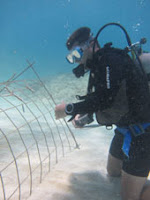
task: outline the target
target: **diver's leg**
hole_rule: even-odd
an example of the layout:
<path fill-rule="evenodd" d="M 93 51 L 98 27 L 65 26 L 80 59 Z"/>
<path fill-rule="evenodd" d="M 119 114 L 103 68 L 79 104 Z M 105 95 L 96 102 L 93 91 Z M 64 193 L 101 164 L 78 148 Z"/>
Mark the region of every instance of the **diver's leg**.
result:
<path fill-rule="evenodd" d="M 121 186 L 121 192 L 122 200 L 141 200 L 140 198 L 140 195 L 143 189 L 144 185 L 145 184 L 147 179 L 146 177 L 142 177 L 134 176 L 125 172 L 126 171 L 122 171 Z M 146 200 L 147 199 L 142 199 L 142 200 Z"/>
<path fill-rule="evenodd" d="M 120 176 L 121 174 L 122 165 L 123 155 L 122 149 L 123 137 L 121 134 L 115 133 L 115 134 L 114 138 L 113 138 L 111 143 L 108 157 L 107 166 L 107 171 L 110 176 Z"/>
<path fill-rule="evenodd" d="M 145 192 L 144 191 L 145 186 L 146 188 L 147 179 L 150 169 L 150 142 L 150 133 L 146 131 L 146 133 L 136 137 L 133 137 L 132 140 L 130 147 L 129 157 L 123 160 L 122 172 L 121 185 L 121 189 L 122 199 L 125 200 L 146 200 L 146 197 L 144 197 L 144 193 L 146 194 L 146 189 Z M 150 200 L 150 195 L 149 198 Z"/>
<path fill-rule="evenodd" d="M 107 166 L 107 171 L 109 176 L 113 176 L 116 177 L 121 176 L 122 162 L 122 160 L 121 160 L 117 158 L 116 158 L 109 153 L 108 157 Z"/>
<path fill-rule="evenodd" d="M 147 180 L 146 184 L 145 184 L 141 193 L 140 200 L 149 200 L 150 198 L 150 180 Z"/>

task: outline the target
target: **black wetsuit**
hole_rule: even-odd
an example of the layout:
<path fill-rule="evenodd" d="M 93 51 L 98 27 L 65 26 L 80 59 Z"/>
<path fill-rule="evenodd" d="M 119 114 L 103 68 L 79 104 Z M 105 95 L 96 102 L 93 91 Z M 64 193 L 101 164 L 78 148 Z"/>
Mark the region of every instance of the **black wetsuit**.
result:
<path fill-rule="evenodd" d="M 103 110 L 108 109 L 113 105 L 114 101 L 119 89 L 122 80 L 125 80 L 126 86 L 126 91 L 128 103 L 128 112 L 123 115 L 115 125 L 120 128 L 125 127 L 128 129 L 129 126 L 147 123 L 150 123 L 150 97 L 149 90 L 146 78 L 139 67 L 134 65 L 132 62 L 128 63 L 128 59 L 119 66 L 121 62 L 122 56 L 117 56 L 118 64 L 115 58 L 115 64 L 112 68 L 108 60 L 104 60 L 105 65 L 100 64 L 103 58 L 97 51 L 94 63 L 91 69 L 90 76 L 90 81 L 95 91 L 90 93 L 82 102 L 76 103 L 74 105 L 74 109 L 72 115 L 78 114 L 91 113 L 97 112 L 97 110 L 103 111 Z M 125 136 L 116 129 L 115 131 L 115 135 L 112 141 L 110 149 L 110 153 L 115 157 L 123 160 L 123 170 L 130 174 L 137 176 L 148 176 L 150 168 L 150 125 L 144 131 L 144 133 L 136 137 L 132 136 L 132 141 L 128 144 L 129 152 L 129 156 L 125 155 L 122 149 L 124 142 Z M 113 54 L 110 55 L 112 62 L 113 58 Z M 107 65 L 109 68 L 108 70 Z"/>
<path fill-rule="evenodd" d="M 95 59 L 95 66 L 91 68 L 90 76 L 90 80 L 92 84 L 95 91 L 87 95 L 85 99 L 81 102 L 74 104 L 74 109 L 71 115 L 78 114 L 93 113 L 99 110 L 103 111 L 104 110 L 112 106 L 115 97 L 120 87 L 121 81 L 124 80 L 126 81 L 126 90 L 128 101 L 129 111 L 115 124 L 118 126 L 126 126 L 139 123 L 150 122 L 150 97 L 149 90 L 146 78 L 138 67 L 135 67 L 134 63 L 129 65 L 127 59 L 121 66 L 117 66 L 123 61 L 121 61 L 122 57 L 118 55 L 118 64 L 114 65 L 113 67 L 109 69 L 109 82 L 108 84 L 107 70 L 105 66 L 100 66 L 99 63 L 100 59 L 98 55 Z M 109 83 L 110 88 L 107 88 Z M 110 56 L 113 58 L 113 55 Z"/>

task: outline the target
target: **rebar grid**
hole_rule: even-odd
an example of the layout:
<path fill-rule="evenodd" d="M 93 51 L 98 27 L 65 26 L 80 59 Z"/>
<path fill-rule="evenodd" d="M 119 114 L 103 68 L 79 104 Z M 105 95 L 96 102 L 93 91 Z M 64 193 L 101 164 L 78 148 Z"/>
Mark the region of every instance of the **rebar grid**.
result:
<path fill-rule="evenodd" d="M 55 121 L 54 113 L 55 101 L 36 71 L 33 67 L 33 63 L 28 62 L 28 65 L 22 72 L 17 75 L 13 75 L 9 80 L 0 84 L 0 157 L 0 199 L 8 200 L 11 199 L 24 199 L 31 195 L 34 188 L 37 184 L 37 182 L 41 183 L 44 177 L 58 161 L 60 157 L 62 157 L 68 152 L 79 147 L 74 135 L 65 120 L 61 120 Z M 30 70 L 35 76 L 34 81 L 20 79 L 24 73 Z"/>

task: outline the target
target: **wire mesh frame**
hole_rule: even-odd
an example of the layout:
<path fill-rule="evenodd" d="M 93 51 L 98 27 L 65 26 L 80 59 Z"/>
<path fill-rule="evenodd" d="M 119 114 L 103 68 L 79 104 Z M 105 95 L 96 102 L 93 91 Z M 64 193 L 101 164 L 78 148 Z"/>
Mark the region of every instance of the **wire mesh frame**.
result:
<path fill-rule="evenodd" d="M 51 112 L 52 112 L 55 104 L 56 104 L 52 96 L 33 67 L 34 62 L 32 64 L 28 62 L 29 64 L 25 70 L 19 74 L 13 76 L 6 82 L 1 84 L 2 87 L 0 91 L 0 98 L 4 101 L 8 103 L 9 107 L 10 108 L 0 109 L 0 113 L 3 113 L 13 128 L 14 130 L 8 133 L 5 129 L 0 127 L 0 132 L 2 136 L 0 140 L 5 140 L 9 148 L 9 152 L 10 152 L 13 159 L 3 167 L 0 171 L 0 178 L 2 195 L 4 200 L 12 199 L 16 195 L 19 200 L 23 199 L 21 188 L 29 176 L 29 195 L 33 194 L 32 193 L 33 187 L 33 173 L 40 167 L 40 182 L 42 182 L 43 174 L 43 170 L 44 162 L 48 159 L 48 172 L 50 172 L 51 164 L 51 158 L 54 152 L 55 154 L 55 165 L 58 161 L 58 157 L 60 152 L 59 150 L 61 145 L 61 152 L 64 157 L 65 153 L 64 147 L 68 147 L 70 152 L 72 148 L 79 148 L 78 144 L 75 138 L 73 133 L 64 119 L 64 121 L 59 120 L 59 123 L 56 123 Z M 20 90 L 18 95 L 18 86 L 16 92 L 14 87 L 12 90 L 11 86 L 20 82 L 15 80 L 19 77 L 30 68 L 31 68 L 43 88 L 44 92 L 44 97 L 47 102 L 46 104 L 38 95 L 33 92 L 32 87 L 30 88 L 25 84 Z M 5 178 L 4 172 L 9 168 L 13 166 L 11 165 L 15 165 L 16 176 L 17 182 L 17 186 L 13 189 L 12 193 L 8 195 L 6 189 L 7 185 L 5 182 Z M 43 140 L 47 150 L 47 155 L 42 159 L 42 155 L 40 148 L 40 143 L 36 136 L 35 131 L 32 124 L 33 122 L 38 124 L 40 132 L 44 138 Z M 11 142 L 10 135 L 15 134 L 17 133 L 24 148 L 24 151 L 17 155 L 15 151 Z M 21 171 L 19 167 L 19 159 L 26 154 L 28 162 L 29 173 L 22 180 L 21 175 Z M 21 133 L 21 129 L 27 127 L 28 127 L 31 135 L 34 142 L 32 145 L 28 146 Z M 35 145 L 39 160 L 36 166 L 33 167 L 31 163 L 32 156 L 29 152 Z M 20 118 L 23 120 L 24 124 L 18 126 L 13 118 L 8 114 L 9 110 L 12 110 L 19 114 Z M 50 145 L 49 145 L 47 133 L 43 130 L 43 126 L 40 120 L 42 117 L 48 128 L 48 132 L 51 137 L 52 144 Z M 55 134 L 51 126 L 51 122 L 54 125 L 58 136 L 59 142 L 55 140 Z M 29 105 L 31 102 L 41 115 L 36 115 L 32 109 Z M 28 119 L 23 113 L 25 108 L 33 119 Z M 16 106 L 9 97 L 18 99 L 19 102 Z M 44 112 L 40 106 L 35 102 L 35 95 L 37 100 L 38 100 L 45 110 Z M 27 95 L 25 90 L 27 90 L 34 94 L 34 99 L 32 95 Z M 59 129 L 60 125 L 64 134 L 63 138 L 62 134 Z M 51 120 L 50 123 L 46 117 L 48 114 Z M 26 101 L 21 97 L 25 97 L 29 101 Z M 75 145 L 71 146 L 71 140 Z M 50 150 L 51 146 L 52 145 L 54 150 Z M 67 140 L 67 146 L 64 144 Z M 64 142 L 64 136 L 65 138 L 66 141 Z M 18 192 L 18 195 L 15 194 Z"/>

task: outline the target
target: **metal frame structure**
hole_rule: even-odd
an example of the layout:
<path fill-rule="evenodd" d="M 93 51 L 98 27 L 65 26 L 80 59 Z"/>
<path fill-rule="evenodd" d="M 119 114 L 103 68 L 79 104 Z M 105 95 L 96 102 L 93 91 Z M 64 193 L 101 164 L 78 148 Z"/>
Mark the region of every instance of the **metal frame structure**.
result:
<path fill-rule="evenodd" d="M 7 81 L 0 84 L 0 183 L 0 199 L 8 200 L 11 199 L 24 199 L 31 195 L 38 182 L 41 183 L 45 175 L 50 172 L 54 165 L 58 162 L 60 157 L 64 157 L 66 153 L 71 151 L 75 148 L 80 148 L 73 133 L 65 120 L 55 120 L 54 115 L 54 108 L 56 103 L 51 94 L 41 79 L 33 66 L 35 64 L 28 61 L 28 66 L 20 73 L 13 76 Z M 34 81 L 21 79 L 22 75 L 30 69 L 36 78 Z"/>

